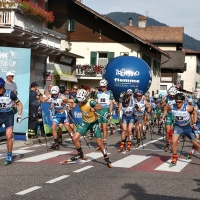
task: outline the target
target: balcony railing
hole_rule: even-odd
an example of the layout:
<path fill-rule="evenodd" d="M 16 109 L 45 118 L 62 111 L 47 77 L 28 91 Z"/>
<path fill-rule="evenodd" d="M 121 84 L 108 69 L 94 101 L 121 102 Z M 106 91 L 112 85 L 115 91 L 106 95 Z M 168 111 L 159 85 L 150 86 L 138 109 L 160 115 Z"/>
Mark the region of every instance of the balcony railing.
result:
<path fill-rule="evenodd" d="M 89 72 L 85 73 L 85 70 L 77 69 L 76 69 L 76 76 L 80 76 L 91 77 L 102 77 L 102 75 L 103 74 L 94 72 L 88 73 Z"/>

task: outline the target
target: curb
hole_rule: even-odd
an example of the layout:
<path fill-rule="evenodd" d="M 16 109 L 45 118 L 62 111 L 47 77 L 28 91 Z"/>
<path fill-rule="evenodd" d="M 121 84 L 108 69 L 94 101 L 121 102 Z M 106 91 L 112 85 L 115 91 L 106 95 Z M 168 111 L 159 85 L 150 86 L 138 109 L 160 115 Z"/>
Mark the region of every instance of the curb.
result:
<path fill-rule="evenodd" d="M 29 145 L 37 144 L 42 143 L 46 143 L 46 141 L 47 139 L 47 142 L 52 141 L 53 141 L 54 137 L 53 139 L 53 136 L 48 137 L 47 135 L 46 140 L 45 141 L 45 137 L 42 137 L 34 139 L 28 139 L 27 142 L 26 140 L 24 144 Z M 63 135 L 62 133 L 62 137 L 63 139 L 66 138 L 70 138 L 68 133 L 64 133 Z"/>

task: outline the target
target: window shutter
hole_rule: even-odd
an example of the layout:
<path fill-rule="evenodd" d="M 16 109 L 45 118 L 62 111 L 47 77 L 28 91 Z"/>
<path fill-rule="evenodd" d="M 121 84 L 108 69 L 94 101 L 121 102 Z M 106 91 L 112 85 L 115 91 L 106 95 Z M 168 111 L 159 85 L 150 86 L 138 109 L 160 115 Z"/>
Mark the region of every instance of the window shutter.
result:
<path fill-rule="evenodd" d="M 199 73 L 199 68 L 197 64 L 196 67 L 196 73 Z"/>
<path fill-rule="evenodd" d="M 97 52 L 91 52 L 90 63 L 92 65 L 96 65 L 97 63 Z"/>
<path fill-rule="evenodd" d="M 160 70 L 161 72 L 160 66 L 160 62 L 157 62 L 158 72 L 158 76 L 160 76 Z"/>
<path fill-rule="evenodd" d="M 70 31 L 70 20 L 71 19 L 67 18 L 66 23 L 66 30 L 69 31 Z"/>
<path fill-rule="evenodd" d="M 187 63 L 184 63 L 184 71 L 187 71 Z"/>
<path fill-rule="evenodd" d="M 184 87 L 184 81 L 182 80 L 180 82 L 182 90 Z"/>
<path fill-rule="evenodd" d="M 108 62 L 110 62 L 114 57 L 114 52 L 109 52 L 108 55 Z"/>
<path fill-rule="evenodd" d="M 76 28 L 76 21 L 73 19 L 71 19 L 70 27 L 70 31 L 74 32 Z"/>

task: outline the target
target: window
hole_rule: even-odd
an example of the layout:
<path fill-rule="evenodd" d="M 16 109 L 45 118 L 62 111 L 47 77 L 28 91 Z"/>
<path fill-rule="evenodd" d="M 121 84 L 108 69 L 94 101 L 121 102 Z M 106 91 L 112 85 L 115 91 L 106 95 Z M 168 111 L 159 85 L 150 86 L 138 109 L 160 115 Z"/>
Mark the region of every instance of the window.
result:
<path fill-rule="evenodd" d="M 66 27 L 67 31 L 74 32 L 75 32 L 76 26 L 76 21 L 73 19 L 71 19 L 67 18 L 66 23 Z"/>
<path fill-rule="evenodd" d="M 90 64 L 95 65 L 99 65 L 106 66 L 108 63 L 109 62 L 114 58 L 114 52 L 91 52 L 91 57 Z"/>
<path fill-rule="evenodd" d="M 167 90 L 167 85 L 160 85 L 160 90 Z"/>
<path fill-rule="evenodd" d="M 184 81 L 182 79 L 180 82 L 181 86 L 179 87 L 183 89 L 184 87 Z"/>
<path fill-rule="evenodd" d="M 196 68 L 196 73 L 199 74 L 200 74 L 200 66 L 197 65 Z"/>
<path fill-rule="evenodd" d="M 144 54 L 143 53 L 142 58 L 149 66 L 151 69 L 151 64 L 152 58 L 149 56 Z"/>
<path fill-rule="evenodd" d="M 187 63 L 184 63 L 184 71 L 187 71 Z"/>
<path fill-rule="evenodd" d="M 156 76 L 158 71 L 158 62 L 155 60 L 153 60 L 153 75 Z"/>

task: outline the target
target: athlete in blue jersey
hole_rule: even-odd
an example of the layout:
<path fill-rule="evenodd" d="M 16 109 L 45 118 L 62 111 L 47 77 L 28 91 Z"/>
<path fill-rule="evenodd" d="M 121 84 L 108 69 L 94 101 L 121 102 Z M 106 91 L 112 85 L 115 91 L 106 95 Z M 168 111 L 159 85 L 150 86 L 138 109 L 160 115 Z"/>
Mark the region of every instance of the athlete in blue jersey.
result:
<path fill-rule="evenodd" d="M 10 90 L 5 89 L 5 82 L 3 78 L 0 78 L 0 125 L 1 127 L 4 123 L 6 129 L 7 147 L 8 152 L 7 153 L 6 162 L 5 160 L 4 165 L 11 164 L 12 162 L 12 157 L 13 139 L 13 133 L 14 119 L 14 115 L 13 108 L 14 104 L 16 104 L 18 108 L 18 112 L 17 123 L 20 123 L 21 121 L 21 116 L 23 107 L 22 104 L 18 98 L 15 93 Z"/>
<path fill-rule="evenodd" d="M 163 121 L 167 114 L 167 112 L 171 112 L 174 117 L 175 122 L 174 127 L 172 138 L 172 152 L 173 154 L 171 163 L 172 165 L 176 165 L 178 157 L 177 152 L 178 145 L 178 141 L 181 135 L 183 134 L 187 136 L 191 141 L 198 151 L 200 151 L 200 145 L 194 133 L 193 134 L 193 129 L 196 129 L 197 112 L 196 111 L 193 107 L 184 103 L 185 99 L 185 97 L 183 93 L 177 93 L 175 96 L 175 104 L 172 104 L 165 107 L 164 112 L 162 119 Z"/>

